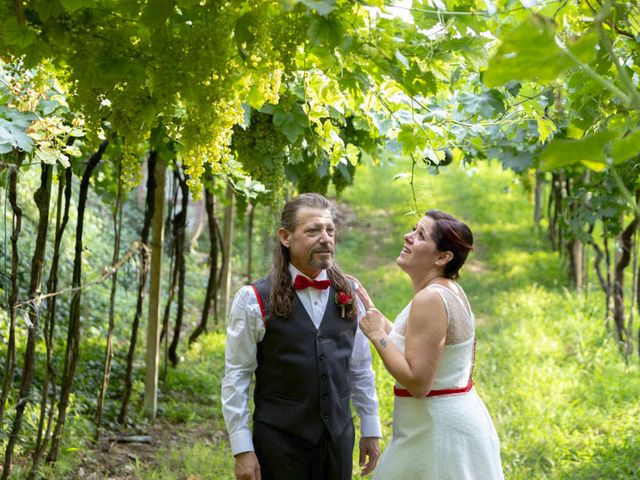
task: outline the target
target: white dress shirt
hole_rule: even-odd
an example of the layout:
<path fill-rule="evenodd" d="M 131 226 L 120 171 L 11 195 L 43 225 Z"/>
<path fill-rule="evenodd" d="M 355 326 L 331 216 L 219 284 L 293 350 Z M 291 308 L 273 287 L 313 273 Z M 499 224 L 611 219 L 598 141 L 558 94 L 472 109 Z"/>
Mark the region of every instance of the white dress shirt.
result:
<path fill-rule="evenodd" d="M 233 455 L 254 450 L 250 428 L 249 387 L 254 373 L 257 367 L 257 344 L 264 338 L 265 328 L 259 303 L 252 286 L 244 286 L 235 295 L 231 308 L 227 331 L 225 358 L 225 375 L 222 381 L 222 411 L 229 435 L 231 448 Z M 378 412 L 378 402 L 375 386 L 375 375 L 371 367 L 371 354 L 367 338 L 358 327 L 356 331 L 350 365 L 352 384 L 351 400 L 361 421 L 361 437 L 381 437 L 381 428 Z M 329 297 L 329 289 L 321 290 L 313 288 L 295 291 L 317 329 L 321 323 Z M 303 274 L 290 264 L 291 279 Z M 357 298 L 358 318 L 363 317 L 364 309 Z M 314 280 L 327 280 L 327 271 L 322 271 Z"/>

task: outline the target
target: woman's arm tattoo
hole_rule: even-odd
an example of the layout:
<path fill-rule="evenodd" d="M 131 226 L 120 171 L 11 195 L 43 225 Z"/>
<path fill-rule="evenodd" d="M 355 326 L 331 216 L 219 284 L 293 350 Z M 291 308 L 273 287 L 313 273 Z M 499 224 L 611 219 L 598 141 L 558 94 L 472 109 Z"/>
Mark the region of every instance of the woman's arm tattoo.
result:
<path fill-rule="evenodd" d="M 381 338 L 379 341 L 381 348 L 386 348 L 387 344 L 387 340 L 386 342 L 385 338 Z"/>

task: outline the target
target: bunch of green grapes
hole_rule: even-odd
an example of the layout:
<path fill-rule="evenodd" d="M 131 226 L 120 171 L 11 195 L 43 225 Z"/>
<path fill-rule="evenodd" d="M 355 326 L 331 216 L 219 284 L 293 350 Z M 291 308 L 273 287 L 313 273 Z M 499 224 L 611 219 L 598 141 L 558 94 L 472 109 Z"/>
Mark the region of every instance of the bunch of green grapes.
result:
<path fill-rule="evenodd" d="M 326 194 L 331 177 L 330 172 L 330 164 L 327 153 L 316 144 L 310 142 L 304 147 L 300 146 L 294 149 L 291 156 L 295 161 L 286 167 L 288 176 L 295 185 L 298 193 L 313 192 L 322 194 Z"/>
<path fill-rule="evenodd" d="M 352 185 L 356 170 L 356 166 L 351 163 L 352 162 L 347 161 L 346 163 L 341 163 L 335 167 L 333 170 L 331 179 L 336 191 L 338 195 L 348 186 Z"/>
<path fill-rule="evenodd" d="M 273 123 L 271 115 L 254 111 L 249 126 L 245 129 L 239 126 L 234 127 L 232 142 L 232 147 L 235 157 L 242 165 L 245 171 L 251 178 L 264 184 L 268 192 L 260 201 L 277 206 L 284 196 L 285 176 L 285 165 L 288 154 L 288 141 L 286 137 Z"/>
<path fill-rule="evenodd" d="M 47 19 L 39 26 L 54 59 L 64 59 L 56 64 L 56 76 L 69 90 L 70 110 L 81 112 L 86 119 L 86 142 L 97 145 L 101 139 L 119 137 L 125 142 L 124 175 L 129 184 L 139 178 L 140 155 L 149 149 L 150 132 L 161 127 L 163 134 L 177 145 L 189 177 L 188 183 L 195 196 L 199 195 L 205 163 L 216 173 L 229 174 L 230 145 L 234 127 L 244 119 L 243 105 L 251 94 L 255 102 L 278 103 L 282 79 L 294 69 L 297 49 L 305 40 L 306 18 L 304 11 L 283 9 L 273 0 L 248 0 L 241 2 L 212 0 L 205 2 L 179 2 L 179 6 L 158 10 L 143 2 L 98 2 L 100 9 L 88 4 L 71 12 L 64 8 L 48 10 Z M 276 193 L 281 185 L 267 181 L 283 177 L 283 159 L 269 151 L 282 151 L 281 146 L 264 147 L 270 174 L 266 181 Z M 273 141 L 281 142 L 276 134 Z"/>

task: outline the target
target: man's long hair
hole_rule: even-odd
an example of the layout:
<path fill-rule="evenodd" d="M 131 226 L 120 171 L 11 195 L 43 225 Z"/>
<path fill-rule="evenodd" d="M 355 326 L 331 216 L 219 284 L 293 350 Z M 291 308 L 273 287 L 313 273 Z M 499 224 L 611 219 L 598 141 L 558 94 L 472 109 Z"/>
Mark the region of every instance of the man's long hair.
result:
<path fill-rule="evenodd" d="M 295 292 L 293 288 L 291 275 L 288 267 L 290 260 L 289 249 L 278 240 L 274 253 L 273 266 L 271 272 L 272 284 L 270 296 L 270 309 L 272 314 L 283 317 L 288 317 L 293 314 L 295 307 Z M 283 208 L 281 215 L 280 227 L 290 232 L 294 231 L 298 224 L 298 211 L 303 208 L 325 209 L 331 211 L 331 204 L 324 196 L 314 193 L 304 193 L 288 201 Z M 345 306 L 345 317 L 355 321 L 357 317 L 357 310 L 355 304 L 355 292 L 335 260 L 327 270 L 328 276 L 336 292 L 346 292 L 354 301 Z M 335 301 L 331 297 L 328 302 Z"/>

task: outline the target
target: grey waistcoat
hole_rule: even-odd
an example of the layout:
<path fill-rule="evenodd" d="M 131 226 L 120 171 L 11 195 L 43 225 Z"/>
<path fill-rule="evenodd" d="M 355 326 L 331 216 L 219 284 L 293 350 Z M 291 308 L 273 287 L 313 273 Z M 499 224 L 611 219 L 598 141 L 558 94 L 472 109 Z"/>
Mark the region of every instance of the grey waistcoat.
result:
<path fill-rule="evenodd" d="M 322 322 L 317 330 L 296 294 L 295 311 L 288 319 L 269 314 L 270 276 L 256 281 L 253 285 L 264 307 L 266 332 L 257 349 L 258 366 L 255 373 L 256 381 L 254 396 L 255 407 L 254 419 L 315 443 L 319 440 L 326 427 L 334 441 L 351 421 L 350 400 L 351 385 L 350 362 L 356 329 L 356 322 L 340 316 L 340 311 L 334 300 L 336 291 L 330 286 L 330 296 Z"/>

